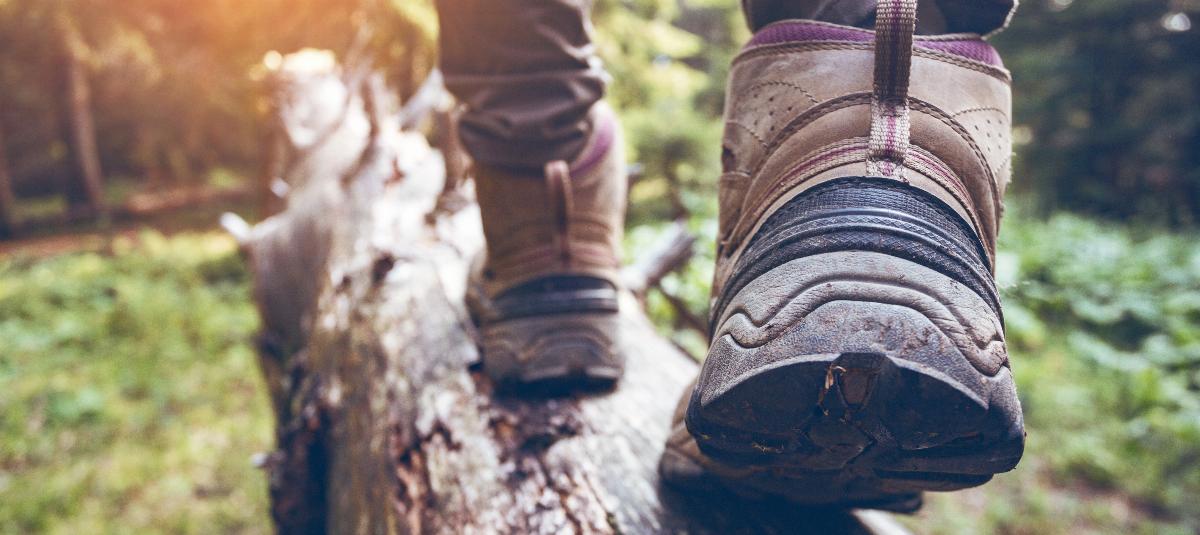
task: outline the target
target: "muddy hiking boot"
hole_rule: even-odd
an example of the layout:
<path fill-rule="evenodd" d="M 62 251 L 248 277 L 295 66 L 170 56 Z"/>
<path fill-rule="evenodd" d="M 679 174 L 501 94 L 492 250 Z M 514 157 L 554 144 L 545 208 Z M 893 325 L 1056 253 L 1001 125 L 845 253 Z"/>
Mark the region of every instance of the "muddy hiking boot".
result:
<path fill-rule="evenodd" d="M 924 490 L 953 490 L 976 486 L 1016 466 L 1024 444 L 1022 415 L 1008 362 L 1000 306 L 992 272 L 1002 196 L 1010 175 L 1010 79 L 995 50 L 977 35 L 914 36 L 915 0 L 881 0 L 874 31 L 813 21 L 786 20 L 763 27 L 734 61 L 728 95 L 720 199 L 720 236 L 711 314 L 711 345 L 695 388 L 686 393 L 660 468 L 667 482 L 686 487 L 717 484 L 743 494 L 777 497 L 808 505 L 916 510 Z"/>
<path fill-rule="evenodd" d="M 502 387 L 528 386 L 549 388 L 612 385 L 621 375 L 624 363 L 618 351 L 618 272 L 627 190 L 621 134 L 615 116 L 604 103 L 594 106 L 592 137 L 574 162 L 556 161 L 548 163 L 542 173 L 517 172 L 477 165 L 476 184 L 488 254 L 474 272 L 467 302 L 480 328 L 484 370 Z"/>

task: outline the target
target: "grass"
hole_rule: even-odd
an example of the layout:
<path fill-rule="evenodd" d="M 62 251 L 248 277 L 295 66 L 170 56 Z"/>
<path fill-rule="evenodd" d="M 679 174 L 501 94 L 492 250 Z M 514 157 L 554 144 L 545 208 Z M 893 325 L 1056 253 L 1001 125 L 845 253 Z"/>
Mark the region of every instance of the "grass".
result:
<path fill-rule="evenodd" d="M 271 448 L 271 418 L 250 341 L 257 328 L 257 316 L 249 300 L 247 276 L 231 240 L 215 233 L 181 235 L 170 238 L 146 231 L 135 240 L 117 239 L 112 256 L 81 252 L 37 261 L 17 258 L 0 260 L 0 533 L 266 533 L 266 480 L 250 463 L 251 454 Z"/>
<path fill-rule="evenodd" d="M 250 455 L 271 448 L 271 418 L 250 342 L 258 324 L 249 296 L 247 275 L 231 240 L 215 232 L 170 236 L 146 232 L 115 241 L 113 254 L 76 253 L 40 259 L 0 259 L 0 533 L 258 533 L 270 530 L 264 476 L 250 465 Z M 1039 222 L 1018 212 L 1006 222 L 997 273 L 1005 302 L 1007 333 L 1029 431 L 1027 455 L 1020 467 L 977 490 L 928 496 L 926 509 L 905 521 L 918 533 L 1111 534 L 1196 533 L 1200 527 L 1200 373 L 1200 244 L 1188 236 L 1114 226 L 1066 215 Z M 711 271 L 711 250 L 664 284 L 684 301 L 702 308 Z M 704 348 L 697 335 L 671 330 L 671 308 L 653 295 L 648 304 L 655 320 L 690 349 Z M 630 249 L 637 252 L 655 241 L 652 228 L 630 231 Z M 713 234 L 711 223 L 696 227 L 702 235 Z"/>

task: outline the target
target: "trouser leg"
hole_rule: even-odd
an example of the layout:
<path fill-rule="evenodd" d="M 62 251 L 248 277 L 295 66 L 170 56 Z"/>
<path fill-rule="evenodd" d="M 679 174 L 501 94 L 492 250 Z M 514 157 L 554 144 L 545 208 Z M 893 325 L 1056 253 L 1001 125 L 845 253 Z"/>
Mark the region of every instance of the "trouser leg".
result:
<path fill-rule="evenodd" d="M 463 145 L 478 163 L 517 170 L 540 171 L 546 162 L 556 160 L 571 161 L 582 150 L 591 133 L 590 109 L 604 95 L 606 78 L 591 43 L 590 0 L 436 0 L 441 24 L 441 65 L 448 89 L 467 107 L 460 126 Z"/>
<path fill-rule="evenodd" d="M 772 22 L 788 19 L 806 19 L 867 28 L 872 27 L 874 23 L 876 0 L 741 0 L 749 26 L 755 31 Z M 917 32 L 921 34 L 968 33 L 988 34 L 1003 29 L 1016 6 L 1016 0 L 921 0 L 918 11 Z"/>

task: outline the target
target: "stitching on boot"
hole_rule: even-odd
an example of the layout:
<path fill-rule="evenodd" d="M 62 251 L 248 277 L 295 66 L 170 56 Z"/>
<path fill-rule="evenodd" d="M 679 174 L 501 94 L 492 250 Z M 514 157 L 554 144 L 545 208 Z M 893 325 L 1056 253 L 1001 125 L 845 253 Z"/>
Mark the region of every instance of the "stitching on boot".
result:
<path fill-rule="evenodd" d="M 999 190 L 996 172 L 991 167 L 984 153 L 968 130 L 961 123 L 939 108 L 927 102 L 917 99 L 912 99 L 912 105 L 913 109 L 937 120 L 949 127 L 961 137 L 969 146 L 984 172 L 993 200 L 993 204 L 998 204 Z M 999 208 L 993 207 L 997 225 L 999 222 Z M 989 244 L 989 249 L 994 249 L 994 244 Z"/>
<path fill-rule="evenodd" d="M 789 87 L 797 90 L 807 97 L 813 105 L 821 103 L 811 92 L 799 84 L 793 82 L 782 80 L 774 80 L 772 81 L 768 81 L 760 82 L 747 89 L 747 93 L 764 87 L 775 86 L 780 86 Z"/>
<path fill-rule="evenodd" d="M 871 98 L 870 94 L 864 92 L 860 93 L 851 93 L 827 100 L 803 111 L 790 121 L 771 138 L 766 148 L 767 153 L 773 152 L 793 135 L 811 123 L 833 112 L 854 106 L 868 104 Z M 757 177 L 769 158 L 762 158 L 751 171 L 751 175 Z"/>
<path fill-rule="evenodd" d="M 867 151 L 867 144 L 863 138 L 835 142 L 812 151 L 798 159 L 799 163 L 781 173 L 773 182 L 770 188 L 763 191 L 752 199 L 747 199 L 742 202 L 746 207 L 769 206 L 794 189 L 821 172 L 844 164 L 862 160 Z M 762 213 L 753 218 L 741 218 L 731 233 L 731 241 L 740 245 L 745 239 L 747 234 L 761 221 L 771 215 L 768 213 Z M 727 253 L 732 254 L 735 249 L 730 249 Z"/>

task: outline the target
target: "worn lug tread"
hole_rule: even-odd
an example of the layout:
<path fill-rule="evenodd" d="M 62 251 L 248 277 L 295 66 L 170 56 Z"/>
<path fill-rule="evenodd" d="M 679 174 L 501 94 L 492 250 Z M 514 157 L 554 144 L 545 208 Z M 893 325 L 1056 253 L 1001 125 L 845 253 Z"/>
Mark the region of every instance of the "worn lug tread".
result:
<path fill-rule="evenodd" d="M 704 368 L 683 419 L 702 454 L 740 474 L 723 483 L 807 505 L 861 506 L 929 491 L 949 491 L 977 486 L 1015 467 L 1025 446 L 1022 416 L 996 317 L 983 299 L 944 274 L 906 260 L 874 252 L 846 251 L 815 255 L 783 263 L 745 286 L 724 309 Z"/>
<path fill-rule="evenodd" d="M 977 486 L 1016 466 L 1023 446 L 1023 433 L 1004 424 L 1013 414 L 991 414 L 986 406 L 975 406 L 982 419 L 972 417 L 931 421 L 936 427 L 921 427 L 919 421 L 903 420 L 897 425 L 896 414 L 927 414 L 977 401 L 962 395 L 959 386 L 941 384 L 901 359 L 875 354 L 881 365 L 867 373 L 881 383 L 865 392 L 869 397 L 861 407 L 846 402 L 847 377 L 834 378 L 829 388 L 824 388 L 828 378 L 865 354 L 847 353 L 831 359 L 826 356 L 767 369 L 760 375 L 749 377 L 717 399 L 703 405 L 694 398 L 685 419 L 702 452 L 717 461 L 732 466 L 752 467 L 772 476 L 779 484 L 778 490 L 799 502 L 853 504 L 924 491 L 949 491 Z M 808 409 L 812 413 L 797 419 L 791 433 L 754 430 L 754 419 L 743 419 L 735 425 L 737 411 L 729 407 L 748 407 L 755 404 L 778 404 L 773 384 L 807 384 L 819 380 L 822 388 L 798 392 L 791 403 Z M 910 433 L 944 433 L 983 438 L 966 445 L 961 442 L 947 446 L 913 450 L 902 448 L 895 438 L 898 434 Z M 994 379 L 996 390 L 1012 389 L 1011 375 L 1004 371 Z M 868 397 L 857 391 L 850 396 L 852 402 Z M 815 493 L 797 493 L 793 489 L 820 489 Z M 914 395 L 914 389 L 922 389 L 930 395 Z"/>

